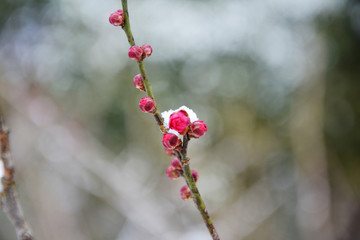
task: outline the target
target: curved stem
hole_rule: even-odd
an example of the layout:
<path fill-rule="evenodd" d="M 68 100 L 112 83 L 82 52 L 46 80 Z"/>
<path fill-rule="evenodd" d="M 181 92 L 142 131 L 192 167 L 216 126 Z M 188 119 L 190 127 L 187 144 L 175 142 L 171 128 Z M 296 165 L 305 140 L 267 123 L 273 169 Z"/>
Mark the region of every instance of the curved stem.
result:
<path fill-rule="evenodd" d="M 3 176 L 0 177 L 1 183 L 0 182 L 2 191 L 0 194 L 0 203 L 1 207 L 6 214 L 12 223 L 15 229 L 18 239 L 19 240 L 34 240 L 29 227 L 26 221 L 22 212 L 20 204 L 18 200 L 17 193 L 15 187 L 14 171 L 13 164 L 10 151 L 9 140 L 9 132 L 7 128 L 1 115 L 0 116 L 0 164 L 2 164 L 1 168 L 3 168 Z"/>
<path fill-rule="evenodd" d="M 187 156 L 187 146 L 190 139 L 186 133 L 183 140 L 183 144 L 181 152 L 177 152 L 179 158 L 183 169 L 184 174 L 183 175 L 191 191 L 194 201 L 213 239 L 214 240 L 220 240 L 219 236 L 216 231 L 209 214 L 208 213 L 204 202 L 199 192 L 195 182 L 193 180 L 192 175 Z M 138 67 L 141 74 L 142 75 L 145 88 L 148 95 L 150 97 L 155 101 L 156 111 L 154 116 L 162 132 L 166 132 L 166 131 L 163 125 L 163 120 L 160 114 L 157 106 L 155 100 L 145 69 L 144 65 L 142 60 L 138 62 Z M 131 46 L 135 45 L 135 41 L 130 28 L 130 24 L 128 11 L 127 4 L 127 0 L 121 0 L 124 14 L 124 23 L 123 30 L 125 31 L 128 41 Z"/>
<path fill-rule="evenodd" d="M 138 64 L 139 69 L 141 74 L 142 75 L 145 88 L 148 95 L 150 97 L 154 100 L 156 108 L 156 112 L 154 114 L 155 119 L 160 128 L 162 132 L 166 132 L 165 131 L 163 124 L 163 120 L 161 116 L 158 108 L 152 91 L 151 86 L 148 80 L 148 79 L 143 62 L 144 61 L 139 61 Z"/>
<path fill-rule="evenodd" d="M 144 85 L 147 93 L 149 97 L 151 97 L 154 101 L 156 108 L 156 112 L 154 113 L 154 117 L 162 132 L 165 132 L 165 129 L 163 125 L 163 120 L 157 106 L 148 78 L 145 69 L 143 62 L 143 60 L 139 61 L 138 62 L 138 67 L 143 79 Z M 122 0 L 122 4 L 124 17 L 124 23 L 123 30 L 125 31 L 128 41 L 131 46 L 134 46 L 135 44 L 134 38 L 131 30 L 130 25 L 128 10 L 127 5 L 127 0 Z"/>
<path fill-rule="evenodd" d="M 122 4 L 124 17 L 124 24 L 123 29 L 125 32 L 130 45 L 133 46 L 135 45 L 134 37 L 133 37 L 130 26 L 128 10 L 127 5 L 127 0 L 122 0 Z"/>
<path fill-rule="evenodd" d="M 194 180 L 193 179 L 191 171 L 189 164 L 189 160 L 187 157 L 187 146 L 190 139 L 189 138 L 187 134 L 184 137 L 183 146 L 182 150 L 178 155 L 184 173 L 183 176 L 185 179 L 187 184 L 191 191 L 193 198 L 194 202 L 196 205 L 207 227 L 209 232 L 214 240 L 220 240 L 220 238 L 212 222 L 212 220 L 207 210 L 204 202 L 199 192 L 196 184 Z"/>

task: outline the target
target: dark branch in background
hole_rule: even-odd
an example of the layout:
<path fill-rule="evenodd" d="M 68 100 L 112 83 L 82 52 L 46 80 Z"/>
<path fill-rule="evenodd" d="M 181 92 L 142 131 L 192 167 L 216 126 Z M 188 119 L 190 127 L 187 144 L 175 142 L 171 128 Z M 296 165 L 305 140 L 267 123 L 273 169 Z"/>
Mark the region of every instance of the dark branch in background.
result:
<path fill-rule="evenodd" d="M 15 188 L 14 169 L 11 156 L 9 142 L 9 131 L 5 125 L 4 120 L 0 111 L 0 152 L 1 164 L 0 168 L 3 168 L 3 175 L 1 178 L 2 192 L 0 193 L 1 201 L 1 209 L 5 212 L 12 223 L 15 229 L 17 236 L 19 240 L 30 240 L 34 239 L 28 226 L 25 220 L 18 200 L 17 193 Z"/>

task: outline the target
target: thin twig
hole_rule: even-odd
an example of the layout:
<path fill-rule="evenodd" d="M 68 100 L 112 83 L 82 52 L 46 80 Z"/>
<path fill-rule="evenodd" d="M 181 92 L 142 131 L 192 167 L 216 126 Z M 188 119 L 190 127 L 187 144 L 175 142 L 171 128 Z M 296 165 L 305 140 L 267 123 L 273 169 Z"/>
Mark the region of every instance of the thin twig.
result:
<path fill-rule="evenodd" d="M 2 116 L 0 114 L 0 157 L 1 159 L 0 164 L 3 164 L 3 170 L 3 175 L 1 179 L 2 189 L 3 190 L 0 194 L 1 200 L 1 206 L 3 210 L 7 215 L 14 227 L 18 238 L 18 240 L 32 240 L 34 239 L 28 226 L 25 220 L 18 200 L 17 193 L 15 188 L 14 171 L 10 150 L 9 141 L 9 132 L 5 125 L 4 121 Z"/>
<path fill-rule="evenodd" d="M 194 180 L 193 179 L 191 170 L 189 164 L 189 159 L 187 156 L 187 149 L 188 143 L 190 139 L 187 133 L 184 137 L 183 142 L 182 148 L 181 152 L 178 152 L 178 157 L 180 160 L 184 174 L 183 175 L 187 184 L 191 191 L 193 198 L 194 202 L 196 205 L 211 235 L 214 240 L 220 240 L 220 238 L 212 222 L 212 220 L 207 210 L 204 202 L 199 192 L 196 184 Z"/>
<path fill-rule="evenodd" d="M 139 61 L 138 62 L 138 67 L 143 79 L 144 85 L 147 93 L 149 97 L 151 97 L 154 101 L 156 109 L 156 112 L 154 113 L 154 117 L 160 129 L 164 134 L 165 130 L 165 129 L 163 125 L 163 120 L 158 109 L 152 90 L 147 76 L 143 62 L 143 60 Z M 135 45 L 135 41 L 130 27 L 129 15 L 127 5 L 127 0 L 122 0 L 122 4 L 124 16 L 124 24 L 123 29 L 125 32 L 130 46 L 134 46 Z"/>
<path fill-rule="evenodd" d="M 216 231 L 209 214 L 208 213 L 205 205 L 199 192 L 195 182 L 192 177 L 192 175 L 187 156 L 187 146 L 190 139 L 188 135 L 186 134 L 183 139 L 183 143 L 181 152 L 177 152 L 179 158 L 184 172 L 183 177 L 185 178 L 186 182 L 190 189 L 195 203 L 202 216 L 205 223 L 213 239 L 214 240 L 220 240 L 219 236 Z M 129 42 L 130 46 L 135 45 L 134 37 L 131 31 L 130 25 L 129 16 L 127 5 L 127 0 L 121 0 L 123 9 L 124 17 L 124 24 L 123 29 L 125 32 Z M 149 82 L 146 73 L 144 65 L 142 60 L 138 62 L 139 70 L 143 78 L 143 80 L 148 96 L 151 97 L 155 101 L 153 93 Z M 166 131 L 163 125 L 163 119 L 162 119 L 157 106 L 155 102 L 156 109 L 154 116 L 156 121 L 160 128 L 163 133 Z"/>

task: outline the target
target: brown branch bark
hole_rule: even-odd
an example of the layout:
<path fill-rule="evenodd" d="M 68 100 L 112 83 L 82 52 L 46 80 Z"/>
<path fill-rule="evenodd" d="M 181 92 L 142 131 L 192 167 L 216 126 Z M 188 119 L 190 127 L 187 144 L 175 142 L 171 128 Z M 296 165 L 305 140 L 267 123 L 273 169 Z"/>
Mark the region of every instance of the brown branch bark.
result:
<path fill-rule="evenodd" d="M 18 200 L 17 193 L 15 188 L 14 169 L 11 155 L 10 151 L 9 138 L 9 132 L 5 125 L 4 121 L 2 116 L 0 114 L 0 157 L 2 166 L 4 170 L 3 176 L 1 176 L 2 192 L 0 193 L 1 201 L 1 207 L 7 215 L 14 227 L 19 240 L 30 240 L 34 239 L 28 226 L 25 220 Z"/>

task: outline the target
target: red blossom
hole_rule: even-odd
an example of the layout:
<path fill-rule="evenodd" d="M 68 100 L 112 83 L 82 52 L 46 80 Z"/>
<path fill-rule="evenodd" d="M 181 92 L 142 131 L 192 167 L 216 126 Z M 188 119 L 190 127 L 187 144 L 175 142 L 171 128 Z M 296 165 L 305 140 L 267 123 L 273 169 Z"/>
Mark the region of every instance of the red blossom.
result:
<path fill-rule="evenodd" d="M 188 129 L 189 123 L 190 125 L 190 120 L 186 111 L 182 110 L 179 111 L 174 113 L 170 115 L 169 126 L 172 129 L 178 132 L 179 134 L 184 135 L 185 135 Z"/>

